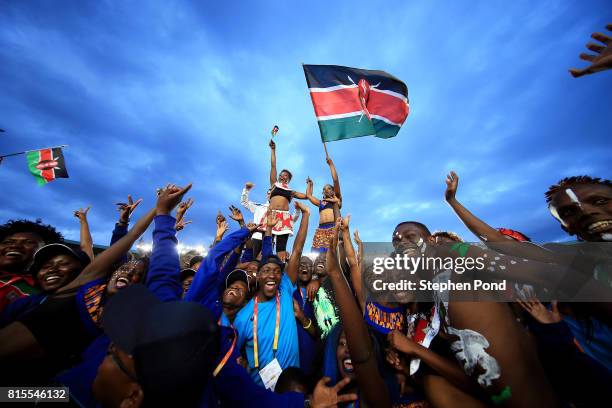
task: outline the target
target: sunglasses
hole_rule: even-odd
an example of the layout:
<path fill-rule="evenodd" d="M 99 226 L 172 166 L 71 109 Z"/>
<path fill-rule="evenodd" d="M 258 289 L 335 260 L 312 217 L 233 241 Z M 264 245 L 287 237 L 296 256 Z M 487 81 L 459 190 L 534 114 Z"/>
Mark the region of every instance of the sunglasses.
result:
<path fill-rule="evenodd" d="M 116 348 L 114 344 L 115 343 L 111 343 L 108 350 L 108 353 L 111 357 L 114 362 L 123 373 L 134 382 L 138 382 L 137 377 L 128 371 L 128 370 L 116 353 Z"/>

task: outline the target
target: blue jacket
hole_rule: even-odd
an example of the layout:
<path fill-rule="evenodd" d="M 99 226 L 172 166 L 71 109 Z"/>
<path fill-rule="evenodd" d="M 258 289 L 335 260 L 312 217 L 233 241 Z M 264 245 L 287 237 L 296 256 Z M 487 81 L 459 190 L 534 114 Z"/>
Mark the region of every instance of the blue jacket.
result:
<path fill-rule="evenodd" d="M 174 218 L 168 215 L 155 216 L 155 227 L 153 231 L 153 248 L 151 253 L 149 270 L 145 284 L 149 289 L 163 301 L 175 301 L 181 299 L 182 289 L 179 277 L 180 266 L 178 253 L 176 249 L 177 243 Z M 71 399 L 81 406 L 86 407 L 92 407 L 97 406 L 91 388 L 96 377 L 98 368 L 106 356 L 111 341 L 104 333 L 94 340 L 82 355 L 82 363 L 60 374 L 56 379 L 61 383 L 69 387 Z"/>
<path fill-rule="evenodd" d="M 220 318 L 222 311 L 222 307 L 220 302 L 220 298 L 223 291 L 226 277 L 231 271 L 226 269 L 221 273 L 221 263 L 228 253 L 243 243 L 251 233 L 246 227 L 225 236 L 217 245 L 215 245 L 210 251 L 201 264 L 185 297 L 185 301 L 192 301 L 199 302 L 210 310 L 216 319 Z"/>

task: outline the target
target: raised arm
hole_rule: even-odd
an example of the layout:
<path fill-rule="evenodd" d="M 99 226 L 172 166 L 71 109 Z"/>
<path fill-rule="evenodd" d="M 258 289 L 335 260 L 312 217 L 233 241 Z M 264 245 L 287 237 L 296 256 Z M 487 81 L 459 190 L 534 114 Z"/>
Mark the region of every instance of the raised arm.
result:
<path fill-rule="evenodd" d="M 447 187 L 445 193 L 445 198 L 447 202 L 466 227 L 482 241 L 486 243 L 489 242 L 507 242 L 508 240 L 504 235 L 477 217 L 464 207 L 456 198 L 456 192 L 458 187 L 459 179 L 458 175 L 453 170 L 447 175 L 446 182 Z"/>
<path fill-rule="evenodd" d="M 350 354 L 360 391 L 368 406 L 387 407 L 391 406 L 387 388 L 380 374 L 369 334 L 361 312 L 342 273 L 337 255 L 338 237 L 342 221 L 339 217 L 334 230 L 334 234 L 331 246 L 327 252 L 327 271 L 335 293 L 335 297 L 346 337 Z"/>
<path fill-rule="evenodd" d="M 306 181 L 307 182 L 307 186 L 306 195 L 309 201 L 314 205 L 318 207 L 319 207 L 320 203 L 320 202 L 313 194 L 313 181 L 308 177 Z"/>
<path fill-rule="evenodd" d="M 80 225 L 80 249 L 88 255 L 92 261 L 94 257 L 93 246 L 93 242 L 88 223 L 87 216 L 88 211 L 92 207 L 88 207 L 85 209 L 82 208 L 74 212 L 74 216 L 79 219 Z"/>
<path fill-rule="evenodd" d="M 240 204 L 247 209 L 252 213 L 254 213 L 256 208 L 254 203 L 253 202 L 249 200 L 249 195 L 250 191 L 254 186 L 255 185 L 251 182 L 247 182 L 242 190 Z"/>
<path fill-rule="evenodd" d="M 156 207 L 155 227 L 153 231 L 153 247 L 150 259 L 150 264 L 146 279 L 146 286 L 163 301 L 181 300 L 183 291 L 179 276 L 180 266 L 179 254 L 177 250 L 178 241 L 176 237 L 177 227 L 183 218 L 185 213 L 194 201 L 190 199 L 178 205 L 176 220 L 170 214 L 182 198 L 174 194 L 172 189 L 167 188 L 162 190 L 158 196 Z"/>
<path fill-rule="evenodd" d="M 342 199 L 339 181 L 337 171 L 334 164 L 332 160 L 328 155 L 326 159 L 328 165 L 329 165 L 332 178 L 333 182 L 335 195 L 341 200 Z"/>
<path fill-rule="evenodd" d="M 362 288 L 361 269 L 353 246 L 351 240 L 349 225 L 350 215 L 344 218 L 342 225 L 342 231 L 344 243 L 345 254 L 348 261 L 351 273 L 351 280 L 356 297 L 363 312 L 365 309 L 365 299 L 363 295 Z"/>
<path fill-rule="evenodd" d="M 309 218 L 309 209 L 302 203 L 298 203 L 299 206 L 302 212 L 302 217 L 299 229 L 293 245 L 292 252 L 287 265 L 286 272 L 292 283 L 295 284 L 298 276 L 298 268 L 307 235 Z"/>
<path fill-rule="evenodd" d="M 271 160 L 270 181 L 270 185 L 272 186 L 276 183 L 277 179 L 276 158 L 275 144 L 273 140 L 270 140 L 269 147 L 270 145 L 271 153 Z"/>

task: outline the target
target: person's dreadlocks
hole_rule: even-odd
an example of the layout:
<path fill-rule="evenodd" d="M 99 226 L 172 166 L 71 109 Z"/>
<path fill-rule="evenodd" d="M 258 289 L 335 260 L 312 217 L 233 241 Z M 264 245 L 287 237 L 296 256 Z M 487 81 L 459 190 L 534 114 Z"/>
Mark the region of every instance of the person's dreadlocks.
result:
<path fill-rule="evenodd" d="M 38 235 L 44 242 L 46 244 L 61 242 L 65 239 L 63 237 L 52 225 L 43 224 L 41 219 L 37 219 L 35 222 L 23 219 L 21 220 L 10 220 L 6 223 L 0 226 L 0 241 L 2 241 L 9 236 L 18 233 L 32 233 Z"/>
<path fill-rule="evenodd" d="M 561 189 L 568 188 L 571 186 L 576 185 L 596 184 L 601 185 L 612 187 L 612 181 L 607 179 L 595 178 L 588 176 L 575 176 L 571 177 L 567 177 L 561 180 L 556 184 L 551 186 L 545 194 L 547 204 L 551 202 L 553 196 L 557 194 Z"/>

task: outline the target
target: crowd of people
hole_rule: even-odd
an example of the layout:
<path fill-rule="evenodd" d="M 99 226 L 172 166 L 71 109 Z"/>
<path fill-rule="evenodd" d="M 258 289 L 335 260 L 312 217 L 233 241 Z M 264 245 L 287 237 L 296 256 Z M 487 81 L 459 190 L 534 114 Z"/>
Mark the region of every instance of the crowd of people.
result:
<path fill-rule="evenodd" d="M 169 185 L 156 191 L 156 203 L 128 229 L 135 211 L 144 201 L 131 198 L 119 205 L 119 216 L 108 248 L 95 255 L 85 207 L 74 212 L 81 226 L 80 249 L 67 245 L 56 228 L 38 221 L 12 220 L 0 226 L 0 384 L 4 386 L 66 386 L 73 406 L 87 407 L 216 407 L 335 407 L 528 407 L 605 406 L 612 381 L 612 339 L 610 302 L 540 302 L 533 291 L 510 290 L 507 302 L 461 301 L 433 296 L 429 302 L 415 301 L 409 292 L 396 301 L 382 302 L 371 297 L 365 289 L 367 264 L 363 243 L 343 209 L 351 204 L 343 196 L 335 163 L 327 156 L 331 179 L 318 197 L 310 178 L 303 193 L 291 188 L 292 174 L 288 169 L 277 170 L 275 141 L 270 140 L 271 168 L 265 203 L 254 203 L 248 198 L 255 184 L 246 182 L 239 201 L 244 211 L 232 205 L 228 210 L 235 227 L 219 212 L 216 237 L 206 256 L 179 257 L 177 232 L 189 228 L 184 216 L 195 201 L 186 198 L 192 186 Z M 533 244 L 525 234 L 508 228 L 493 228 L 458 201 L 459 176 L 454 171 L 447 175 L 444 200 L 481 243 L 471 244 L 449 231 L 433 232 L 417 220 L 401 220 L 389 235 L 395 253 L 407 255 L 483 256 L 493 260 L 486 272 L 502 278 L 506 274 L 533 288 L 547 285 L 542 265 L 555 265 L 567 253 Z M 612 242 L 612 180 L 579 175 L 563 179 L 546 191 L 543 202 L 581 252 L 580 244 Z M 584 279 L 610 291 L 610 259 L 600 258 L 573 266 Z M 144 256 L 130 250 L 153 223 L 152 251 Z M 318 213 L 318 224 L 309 251 L 305 251 L 311 212 Z M 450 255 L 447 243 L 460 243 Z M 450 271 L 435 270 L 432 279 Z"/>

